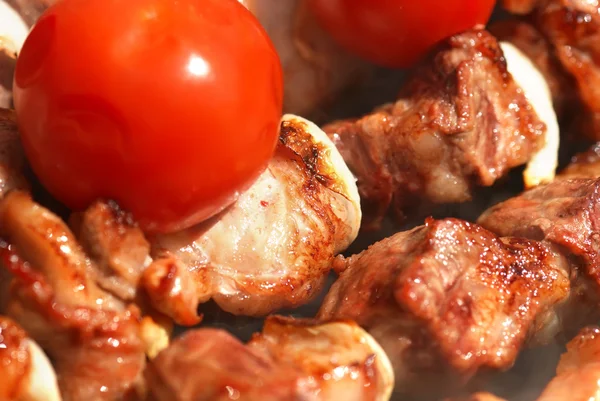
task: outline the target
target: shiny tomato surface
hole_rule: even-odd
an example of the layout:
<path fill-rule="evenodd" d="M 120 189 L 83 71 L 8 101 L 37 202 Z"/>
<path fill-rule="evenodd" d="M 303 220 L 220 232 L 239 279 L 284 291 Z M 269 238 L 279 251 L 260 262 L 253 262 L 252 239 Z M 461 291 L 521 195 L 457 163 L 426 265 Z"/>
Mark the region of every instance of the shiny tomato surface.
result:
<path fill-rule="evenodd" d="M 441 40 L 462 31 L 487 22 L 493 9 L 496 0 L 308 0 L 314 15 L 323 27 L 345 48 L 363 58 L 381 66 L 392 67 L 408 67 L 424 55 Z"/>
<path fill-rule="evenodd" d="M 247 188 L 264 169 L 274 150 L 282 108 L 282 73 L 279 59 L 271 42 L 253 15 L 235 0 L 65 0 L 49 8 L 33 28 L 18 58 L 14 84 L 15 107 L 26 153 L 37 176 L 53 195 L 73 209 L 82 209 L 98 198 L 111 198 L 130 211 L 146 231 L 165 232 L 188 227 L 217 213 L 235 200 L 237 193 Z"/>

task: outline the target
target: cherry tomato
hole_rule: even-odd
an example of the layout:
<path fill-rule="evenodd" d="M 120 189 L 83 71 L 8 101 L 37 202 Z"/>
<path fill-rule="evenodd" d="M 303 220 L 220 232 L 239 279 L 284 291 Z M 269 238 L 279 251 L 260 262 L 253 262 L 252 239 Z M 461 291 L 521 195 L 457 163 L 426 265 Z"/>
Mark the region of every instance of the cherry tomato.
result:
<path fill-rule="evenodd" d="M 15 106 L 24 146 L 34 171 L 42 183 L 57 199 L 76 210 L 84 208 L 97 198 L 113 198 L 125 209 L 131 211 L 142 227 L 151 232 L 166 232 L 188 227 L 217 213 L 235 200 L 238 193 L 248 187 L 264 169 L 274 150 L 282 111 L 282 71 L 278 56 L 267 35 L 252 14 L 235 0 L 64 0 L 49 8 L 32 29 L 17 60 L 14 87 Z"/>
<path fill-rule="evenodd" d="M 496 0 L 308 0 L 311 8 L 318 21 L 343 47 L 359 56 L 376 64 L 393 68 L 408 67 L 429 51 L 428 50 L 442 39 L 488 21 Z"/>

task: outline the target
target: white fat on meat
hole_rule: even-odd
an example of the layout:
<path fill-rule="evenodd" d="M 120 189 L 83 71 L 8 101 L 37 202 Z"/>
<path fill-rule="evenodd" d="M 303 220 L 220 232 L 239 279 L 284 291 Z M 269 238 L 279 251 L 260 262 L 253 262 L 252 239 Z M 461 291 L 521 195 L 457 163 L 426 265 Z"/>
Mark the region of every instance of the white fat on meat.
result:
<path fill-rule="evenodd" d="M 282 118 L 279 142 L 276 151 L 267 168 L 249 189 L 240 195 L 236 203 L 214 218 L 195 227 L 176 233 L 156 237 L 152 239 L 152 253 L 155 260 L 166 257 L 174 257 L 189 270 L 194 278 L 199 303 L 214 299 L 224 310 L 236 314 L 260 316 L 285 307 L 297 307 L 307 302 L 319 293 L 330 270 L 334 256 L 346 249 L 358 235 L 361 219 L 360 201 L 355 179 L 332 142 L 320 128 L 308 120 L 289 114 Z"/>
<path fill-rule="evenodd" d="M 28 26 L 18 13 L 11 6 L 7 4 L 5 0 L 0 0 L 0 47 L 2 47 L 18 53 L 22 47 L 25 40 L 29 32 Z"/>
<path fill-rule="evenodd" d="M 553 181 L 558 164 L 559 134 L 559 124 L 553 107 L 551 94 L 548 84 L 541 73 L 529 58 L 513 45 L 507 42 L 501 42 L 500 45 L 504 53 L 508 69 L 515 81 L 521 88 L 524 94 L 540 119 L 546 126 L 545 144 L 530 160 L 523 174 L 525 185 L 528 188 Z"/>

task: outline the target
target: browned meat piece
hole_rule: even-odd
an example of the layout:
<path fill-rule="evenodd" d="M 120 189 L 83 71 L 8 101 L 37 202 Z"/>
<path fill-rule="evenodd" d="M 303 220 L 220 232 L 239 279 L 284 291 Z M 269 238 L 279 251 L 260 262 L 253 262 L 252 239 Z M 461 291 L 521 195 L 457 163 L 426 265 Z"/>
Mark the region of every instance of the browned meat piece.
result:
<path fill-rule="evenodd" d="M 92 263 L 83 252 L 66 226 L 47 210 L 37 205 L 23 192 L 13 191 L 0 201 L 0 234 L 11 244 L 1 246 L 3 264 L 14 276 L 7 313 L 19 323 L 49 354 L 54 360 L 63 400 L 120 400 L 133 391 L 140 380 L 145 363 L 145 345 L 140 338 L 141 334 L 139 312 L 136 307 L 125 304 L 99 288 L 90 276 Z"/>
<path fill-rule="evenodd" d="M 318 314 L 321 319 L 352 319 L 365 328 L 382 346 L 394 366 L 398 391 L 421 394 L 433 392 L 445 394 L 462 386 L 479 371 L 504 370 L 512 367 L 519 351 L 527 342 L 543 342 L 555 335 L 562 323 L 560 314 L 567 310 L 570 288 L 571 263 L 550 244 L 510 237 L 500 238 L 477 225 L 454 219 L 430 220 L 425 225 L 380 241 L 358 255 L 338 260 L 338 269 L 343 271 L 328 293 Z"/>
<path fill-rule="evenodd" d="M 46 9 L 47 8 L 57 2 L 57 0 L 4 0 L 15 9 L 29 26 L 32 26 Z"/>
<path fill-rule="evenodd" d="M 134 300 L 141 277 L 146 265 L 150 263 L 150 246 L 143 233 L 134 222 L 130 214 L 124 212 L 113 202 L 103 202 L 97 201 L 83 213 L 73 215 L 71 221 L 74 231 L 87 255 L 95 262 L 95 279 L 103 289 L 115 294 L 122 300 L 130 301 Z"/>
<path fill-rule="evenodd" d="M 573 157 L 570 164 L 561 172 L 560 176 L 566 178 L 600 178 L 600 142 L 592 146 L 588 151 L 580 153 Z"/>
<path fill-rule="evenodd" d="M 417 70 L 417 75 L 408 81 L 395 104 L 384 106 L 372 114 L 357 120 L 341 121 L 328 125 L 324 129 L 332 139 L 357 178 L 364 216 L 363 228 L 377 228 L 386 213 L 391 207 L 401 220 L 408 214 L 425 211 L 433 204 L 463 202 L 469 200 L 475 187 L 491 185 L 511 168 L 526 163 L 544 143 L 545 124 L 541 122 L 519 87 L 508 72 L 503 53 L 496 39 L 488 32 L 474 30 L 452 37 L 434 57 Z"/>
<path fill-rule="evenodd" d="M 271 317 L 266 321 L 264 330 L 245 345 L 224 331 L 213 329 L 204 329 L 189 331 L 176 340 L 151 363 L 146 372 L 152 401 L 171 401 L 177 393 L 177 401 L 214 401 L 236 399 L 248 401 L 296 401 L 305 400 L 388 401 L 393 387 L 393 375 L 386 356 L 370 336 L 353 323 L 335 322 L 324 324 L 308 321 L 295 321 L 289 318 Z"/>
<path fill-rule="evenodd" d="M 491 25 L 489 29 L 500 41 L 506 41 L 511 43 L 524 53 L 535 65 L 543 75 L 548 85 L 552 95 L 554 106 L 559 116 L 563 116 L 567 113 L 580 112 L 576 109 L 581 107 L 577 91 L 573 90 L 576 84 L 571 75 L 563 68 L 561 63 L 555 55 L 552 47 L 546 38 L 532 25 L 523 21 L 513 20 L 504 20 Z"/>
<path fill-rule="evenodd" d="M 585 108 L 580 113 L 586 118 L 581 129 L 582 133 L 595 140 L 600 139 L 600 9 L 598 1 L 580 0 L 549 0 L 542 3 L 535 13 L 535 18 L 538 26 L 552 44 L 556 55 L 564 67 L 574 78 L 579 96 Z"/>
<path fill-rule="evenodd" d="M 536 6 L 544 0 L 503 0 L 502 4 L 505 9 L 512 13 L 519 14 L 528 14 L 533 11 Z"/>
<path fill-rule="evenodd" d="M 596 291 L 600 297 L 600 248 L 598 232 L 600 228 L 600 179 L 558 179 L 551 183 L 531 190 L 492 207 L 482 214 L 478 221 L 483 227 L 502 236 L 515 236 L 548 241 L 563 248 L 582 262 L 582 267 L 596 287 Z"/>
<path fill-rule="evenodd" d="M 149 288 L 157 309 L 169 313 L 162 304 L 163 299 L 180 299 L 179 305 L 169 305 L 166 309 L 195 311 L 198 304 L 213 299 L 223 309 L 234 314 L 260 316 L 285 307 L 297 307 L 307 302 L 320 292 L 331 267 L 334 256 L 347 248 L 357 236 L 360 223 L 360 203 L 354 179 L 333 144 L 317 126 L 299 117 L 288 115 L 283 118 L 280 139 L 276 152 L 266 169 L 249 190 L 241 194 L 237 202 L 218 216 L 193 228 L 173 234 L 158 236 L 151 240 L 154 265 L 150 267 L 145 275 L 145 286 Z M 180 296 L 174 296 L 172 291 L 179 291 Z"/>

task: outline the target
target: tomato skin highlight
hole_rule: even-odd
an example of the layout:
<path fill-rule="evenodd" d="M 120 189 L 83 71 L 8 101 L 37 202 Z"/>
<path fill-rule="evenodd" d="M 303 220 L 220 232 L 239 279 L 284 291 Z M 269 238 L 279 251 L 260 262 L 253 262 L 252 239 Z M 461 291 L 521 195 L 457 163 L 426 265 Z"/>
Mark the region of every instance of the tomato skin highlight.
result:
<path fill-rule="evenodd" d="M 487 23 L 495 6 L 495 0 L 308 0 L 311 9 L 317 20 L 333 37 L 337 42 L 349 51 L 367 60 L 384 67 L 397 68 L 409 67 L 422 57 L 440 41 L 450 36 L 478 25 Z"/>
<path fill-rule="evenodd" d="M 14 101 L 25 150 L 35 173 L 49 192 L 72 209 L 81 210 L 98 198 L 113 198 L 126 210 L 131 211 L 142 227 L 149 232 L 168 232 L 188 227 L 214 215 L 233 202 L 239 192 L 249 187 L 266 166 L 274 151 L 282 112 L 283 80 L 279 58 L 269 38 L 253 15 L 235 0 L 66 0 L 53 5 L 37 22 L 25 43 L 17 61 L 14 85 Z"/>

